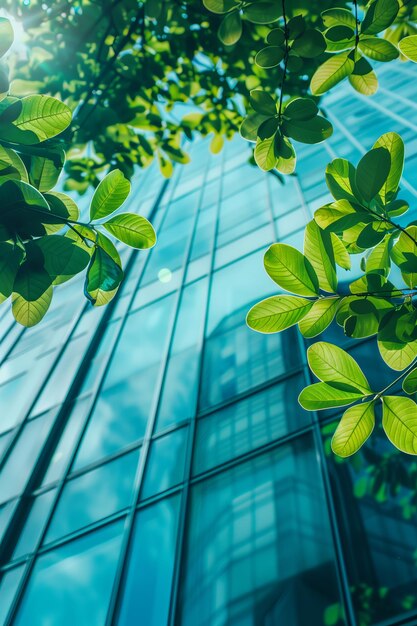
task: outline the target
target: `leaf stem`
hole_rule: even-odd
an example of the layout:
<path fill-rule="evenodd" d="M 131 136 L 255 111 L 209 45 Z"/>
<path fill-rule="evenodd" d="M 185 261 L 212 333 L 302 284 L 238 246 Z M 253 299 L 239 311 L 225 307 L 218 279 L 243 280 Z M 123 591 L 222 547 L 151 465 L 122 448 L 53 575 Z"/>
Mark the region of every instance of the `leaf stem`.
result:
<path fill-rule="evenodd" d="M 383 389 L 375 395 L 374 400 L 377 400 L 383 396 L 385 392 L 393 386 L 398 382 L 405 376 L 415 367 L 417 360 L 417 359 L 414 359 L 412 363 L 395 379 L 388 385 Z"/>
<path fill-rule="evenodd" d="M 284 89 L 284 85 L 286 78 L 287 69 L 289 53 L 287 18 L 286 13 L 285 0 L 282 0 L 282 8 L 284 24 L 285 47 L 283 72 L 280 88 L 280 90 L 278 116 L 279 120 L 281 118 L 283 101 Z"/>
<path fill-rule="evenodd" d="M 359 28 L 358 9 L 358 5 L 357 0 L 354 0 L 355 20 L 355 51 L 357 47 L 359 42 Z"/>

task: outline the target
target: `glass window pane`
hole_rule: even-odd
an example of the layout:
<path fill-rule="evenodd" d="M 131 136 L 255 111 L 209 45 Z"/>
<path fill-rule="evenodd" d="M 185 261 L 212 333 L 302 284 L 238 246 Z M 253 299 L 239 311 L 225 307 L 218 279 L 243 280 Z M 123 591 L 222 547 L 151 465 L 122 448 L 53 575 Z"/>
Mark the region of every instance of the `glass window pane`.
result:
<path fill-rule="evenodd" d="M 21 433 L 4 466 L 0 474 L 0 501 L 5 501 L 21 493 L 30 477 L 40 451 L 43 446 L 50 431 L 53 419 L 56 417 L 56 410 L 52 410 L 34 420 L 28 422 Z"/>
<path fill-rule="evenodd" d="M 157 429 L 159 431 L 167 426 L 194 416 L 195 410 L 199 374 L 200 344 L 203 332 L 208 282 L 206 278 L 187 286 L 184 290 L 180 304 L 169 358 L 158 412 Z"/>
<path fill-rule="evenodd" d="M 253 395 L 220 411 L 198 420 L 194 457 L 194 473 L 201 473 L 281 437 L 310 423 L 311 414 L 301 408 L 297 400 L 299 393 L 305 385 L 304 376 L 300 375 L 290 378 L 262 392 Z"/>
<path fill-rule="evenodd" d="M 54 481 L 59 479 L 64 471 L 68 463 L 88 414 L 88 410 L 91 402 L 91 398 L 85 398 L 76 402 L 73 407 L 66 426 L 61 436 L 53 454 L 41 485 L 47 485 Z"/>
<path fill-rule="evenodd" d="M 54 489 L 38 496 L 33 503 L 32 507 L 21 532 L 15 549 L 13 555 L 14 560 L 34 550 L 40 534 L 42 531 L 52 503 L 55 495 L 55 489 Z"/>
<path fill-rule="evenodd" d="M 0 541 L 1 541 L 6 531 L 12 517 L 17 501 L 18 500 L 14 500 L 8 502 L 0 507 Z"/>
<path fill-rule="evenodd" d="M 292 370 L 301 368 L 301 357 L 298 345 L 297 331 L 291 328 L 281 333 L 268 335 L 254 332 L 246 326 L 244 320 L 250 306 L 246 306 L 224 322 L 221 329 L 206 340 L 204 355 L 203 374 L 201 383 L 200 410 L 217 405 Z"/>
<path fill-rule="evenodd" d="M 124 594 L 122 600 L 119 618 L 117 622 L 118 626 L 131 626 L 137 623 L 142 623 L 148 626 L 165 626 L 167 623 L 176 545 L 176 538 L 180 498 L 176 496 L 161 501 L 154 505 L 141 510 L 137 513 L 126 581 L 123 586 Z"/>
<path fill-rule="evenodd" d="M 22 565 L 6 572 L 3 576 L 0 582 L 0 623 L 4 624 L 14 598 L 26 565 Z"/>
<path fill-rule="evenodd" d="M 76 467 L 78 468 L 119 450 L 144 436 L 147 422 L 154 397 L 157 392 L 156 385 L 160 371 L 168 334 L 172 323 L 172 310 L 176 300 L 172 295 L 136 312 L 129 317 L 124 328 L 111 363 L 105 383 L 91 417 L 76 460 Z"/>
<path fill-rule="evenodd" d="M 143 499 L 164 491 L 182 482 L 183 479 L 188 428 L 182 428 L 152 442 L 145 478 L 143 489 L 141 496 Z"/>
<path fill-rule="evenodd" d="M 111 515 L 128 506 L 131 502 L 132 490 L 140 451 L 136 450 L 132 452 L 78 477 L 69 480 L 65 486 L 56 509 L 46 536 L 45 542 L 50 542 L 60 537 L 71 533 L 100 519 Z"/>
<path fill-rule="evenodd" d="M 75 626 L 104 626 L 116 567 L 120 548 L 123 524 L 117 523 L 66 544 L 39 557 L 33 571 L 15 622 L 15 626 Z"/>
<path fill-rule="evenodd" d="M 185 574 L 180 592 L 180 626 L 246 625 L 279 624 L 302 626 L 309 624 L 322 624 L 325 608 L 339 601 L 331 534 L 317 456 L 312 436 L 307 435 L 207 480 L 193 487 Z"/>

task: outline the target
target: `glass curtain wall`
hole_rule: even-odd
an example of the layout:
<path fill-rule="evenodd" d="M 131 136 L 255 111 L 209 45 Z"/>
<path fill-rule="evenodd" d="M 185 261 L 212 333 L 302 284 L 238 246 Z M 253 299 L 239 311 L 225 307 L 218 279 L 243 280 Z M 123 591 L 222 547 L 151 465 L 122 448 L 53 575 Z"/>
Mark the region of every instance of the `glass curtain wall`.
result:
<path fill-rule="evenodd" d="M 320 146 L 299 146 L 297 175 L 280 180 L 247 164 L 249 154 L 239 137 L 227 144 L 221 155 L 210 155 L 207 140 L 190 145 L 191 164 L 175 170 L 173 178 L 165 183 L 153 167 L 137 177 L 129 208 L 151 218 L 158 233 L 158 245 L 148 252 L 125 251 L 126 279 L 116 299 L 103 310 L 79 303 L 82 285 L 76 280 L 57 289 L 52 310 L 38 327 L 26 331 L 14 324 L 7 307 L 0 309 L 0 624 L 7 626 L 131 626 L 135 624 L 194 626 L 356 626 L 414 624 L 417 617 L 417 534 L 416 461 L 395 451 L 378 432 L 354 458 L 342 462 L 330 453 L 330 439 L 338 418 L 334 411 L 319 415 L 301 410 L 296 396 L 309 379 L 304 344 L 294 329 L 270 337 L 252 332 L 245 325 L 245 315 L 253 303 L 278 291 L 263 269 L 263 253 L 274 240 L 302 247 L 303 230 L 316 208 L 330 200 L 324 182 L 324 166 L 337 155 L 356 162 L 384 131 L 400 131 L 408 148 L 402 194 L 417 211 L 416 141 L 417 87 L 406 64 L 398 64 L 394 75 L 389 67 L 389 85 L 381 68 L 381 88 L 375 97 L 365 98 L 342 86 L 322 102 L 335 127 L 334 136 Z M 390 376 L 368 341 L 345 343 L 370 376 L 380 381 Z M 325 337 L 341 342 L 332 329 Z"/>

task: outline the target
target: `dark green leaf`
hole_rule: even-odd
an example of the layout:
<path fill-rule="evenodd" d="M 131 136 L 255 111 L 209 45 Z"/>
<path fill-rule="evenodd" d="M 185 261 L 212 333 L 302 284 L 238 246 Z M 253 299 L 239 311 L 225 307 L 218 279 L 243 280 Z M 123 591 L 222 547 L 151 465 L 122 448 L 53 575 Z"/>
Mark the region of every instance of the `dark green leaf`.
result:
<path fill-rule="evenodd" d="M 303 143 L 314 144 L 323 141 L 332 135 L 333 128 L 330 122 L 325 117 L 317 116 L 313 118 L 305 120 L 296 119 L 284 120 L 282 127 L 283 133 L 295 140 Z"/>
<path fill-rule="evenodd" d="M 371 35 L 376 34 L 388 28 L 392 23 L 397 15 L 399 8 L 397 0 L 373 0 L 368 7 L 361 25 L 361 33 Z"/>
<path fill-rule="evenodd" d="M 85 293 L 87 298 L 96 306 L 100 306 L 108 303 L 114 296 L 123 278 L 123 271 L 117 263 L 113 260 L 111 256 L 100 247 L 96 247 L 93 254 L 87 273 L 85 284 Z"/>
<path fill-rule="evenodd" d="M 219 27 L 218 32 L 219 39 L 226 45 L 230 46 L 238 42 L 242 34 L 242 23 L 240 14 L 236 11 L 226 15 L 223 19 Z"/>
<path fill-rule="evenodd" d="M 275 102 L 271 95 L 259 89 L 255 89 L 250 92 L 250 102 L 255 111 L 258 113 L 269 117 L 277 114 L 277 110 Z"/>
<path fill-rule="evenodd" d="M 383 147 L 373 148 L 373 149 L 365 154 L 361 159 L 358 164 L 356 172 L 356 185 L 362 197 L 369 202 L 376 196 L 383 186 L 389 176 L 391 167 L 391 160 L 389 151 Z"/>

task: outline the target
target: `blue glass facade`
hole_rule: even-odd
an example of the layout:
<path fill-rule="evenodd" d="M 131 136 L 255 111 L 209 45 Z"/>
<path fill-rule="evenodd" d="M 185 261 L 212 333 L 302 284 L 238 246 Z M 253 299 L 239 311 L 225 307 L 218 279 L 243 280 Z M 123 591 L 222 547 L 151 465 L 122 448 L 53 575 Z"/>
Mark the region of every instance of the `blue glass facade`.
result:
<path fill-rule="evenodd" d="M 374 98 L 365 98 L 342 86 L 322 102 L 335 127 L 333 138 L 318 146 L 299 146 L 297 174 L 281 181 L 247 164 L 248 152 L 239 137 L 228 143 L 221 155 L 210 155 L 206 140 L 190 145 L 191 164 L 175 170 L 173 178 L 165 183 L 153 167 L 137 177 L 128 209 L 150 217 L 158 233 L 158 245 L 150 252 L 123 251 L 127 277 L 116 299 L 107 308 L 95 309 L 80 299 L 81 283 L 75 280 L 58 288 L 51 310 L 40 325 L 27 331 L 15 325 L 6 306 L 0 310 L 0 624 L 23 626 L 169 626 L 357 626 L 415 624 L 417 619 L 417 465 L 413 458 L 399 453 L 377 432 L 357 455 L 342 462 L 330 453 L 330 440 L 338 416 L 331 412 L 318 416 L 300 409 L 296 396 L 309 378 L 303 341 L 293 328 L 279 335 L 263 336 L 245 327 L 245 315 L 253 303 L 276 292 L 276 287 L 263 270 L 263 253 L 272 242 L 280 241 L 302 248 L 303 230 L 315 209 L 329 200 L 323 174 L 326 164 L 337 155 L 356 162 L 383 132 L 394 130 L 402 134 L 408 149 L 402 195 L 417 208 L 416 131 L 412 113 L 417 107 L 417 85 L 407 64 L 398 64 L 395 72 L 389 67 L 389 84 L 381 67 L 381 89 Z M 369 341 L 345 342 L 372 380 L 390 378 Z M 326 336 L 339 342 L 343 339 L 332 328 Z"/>

